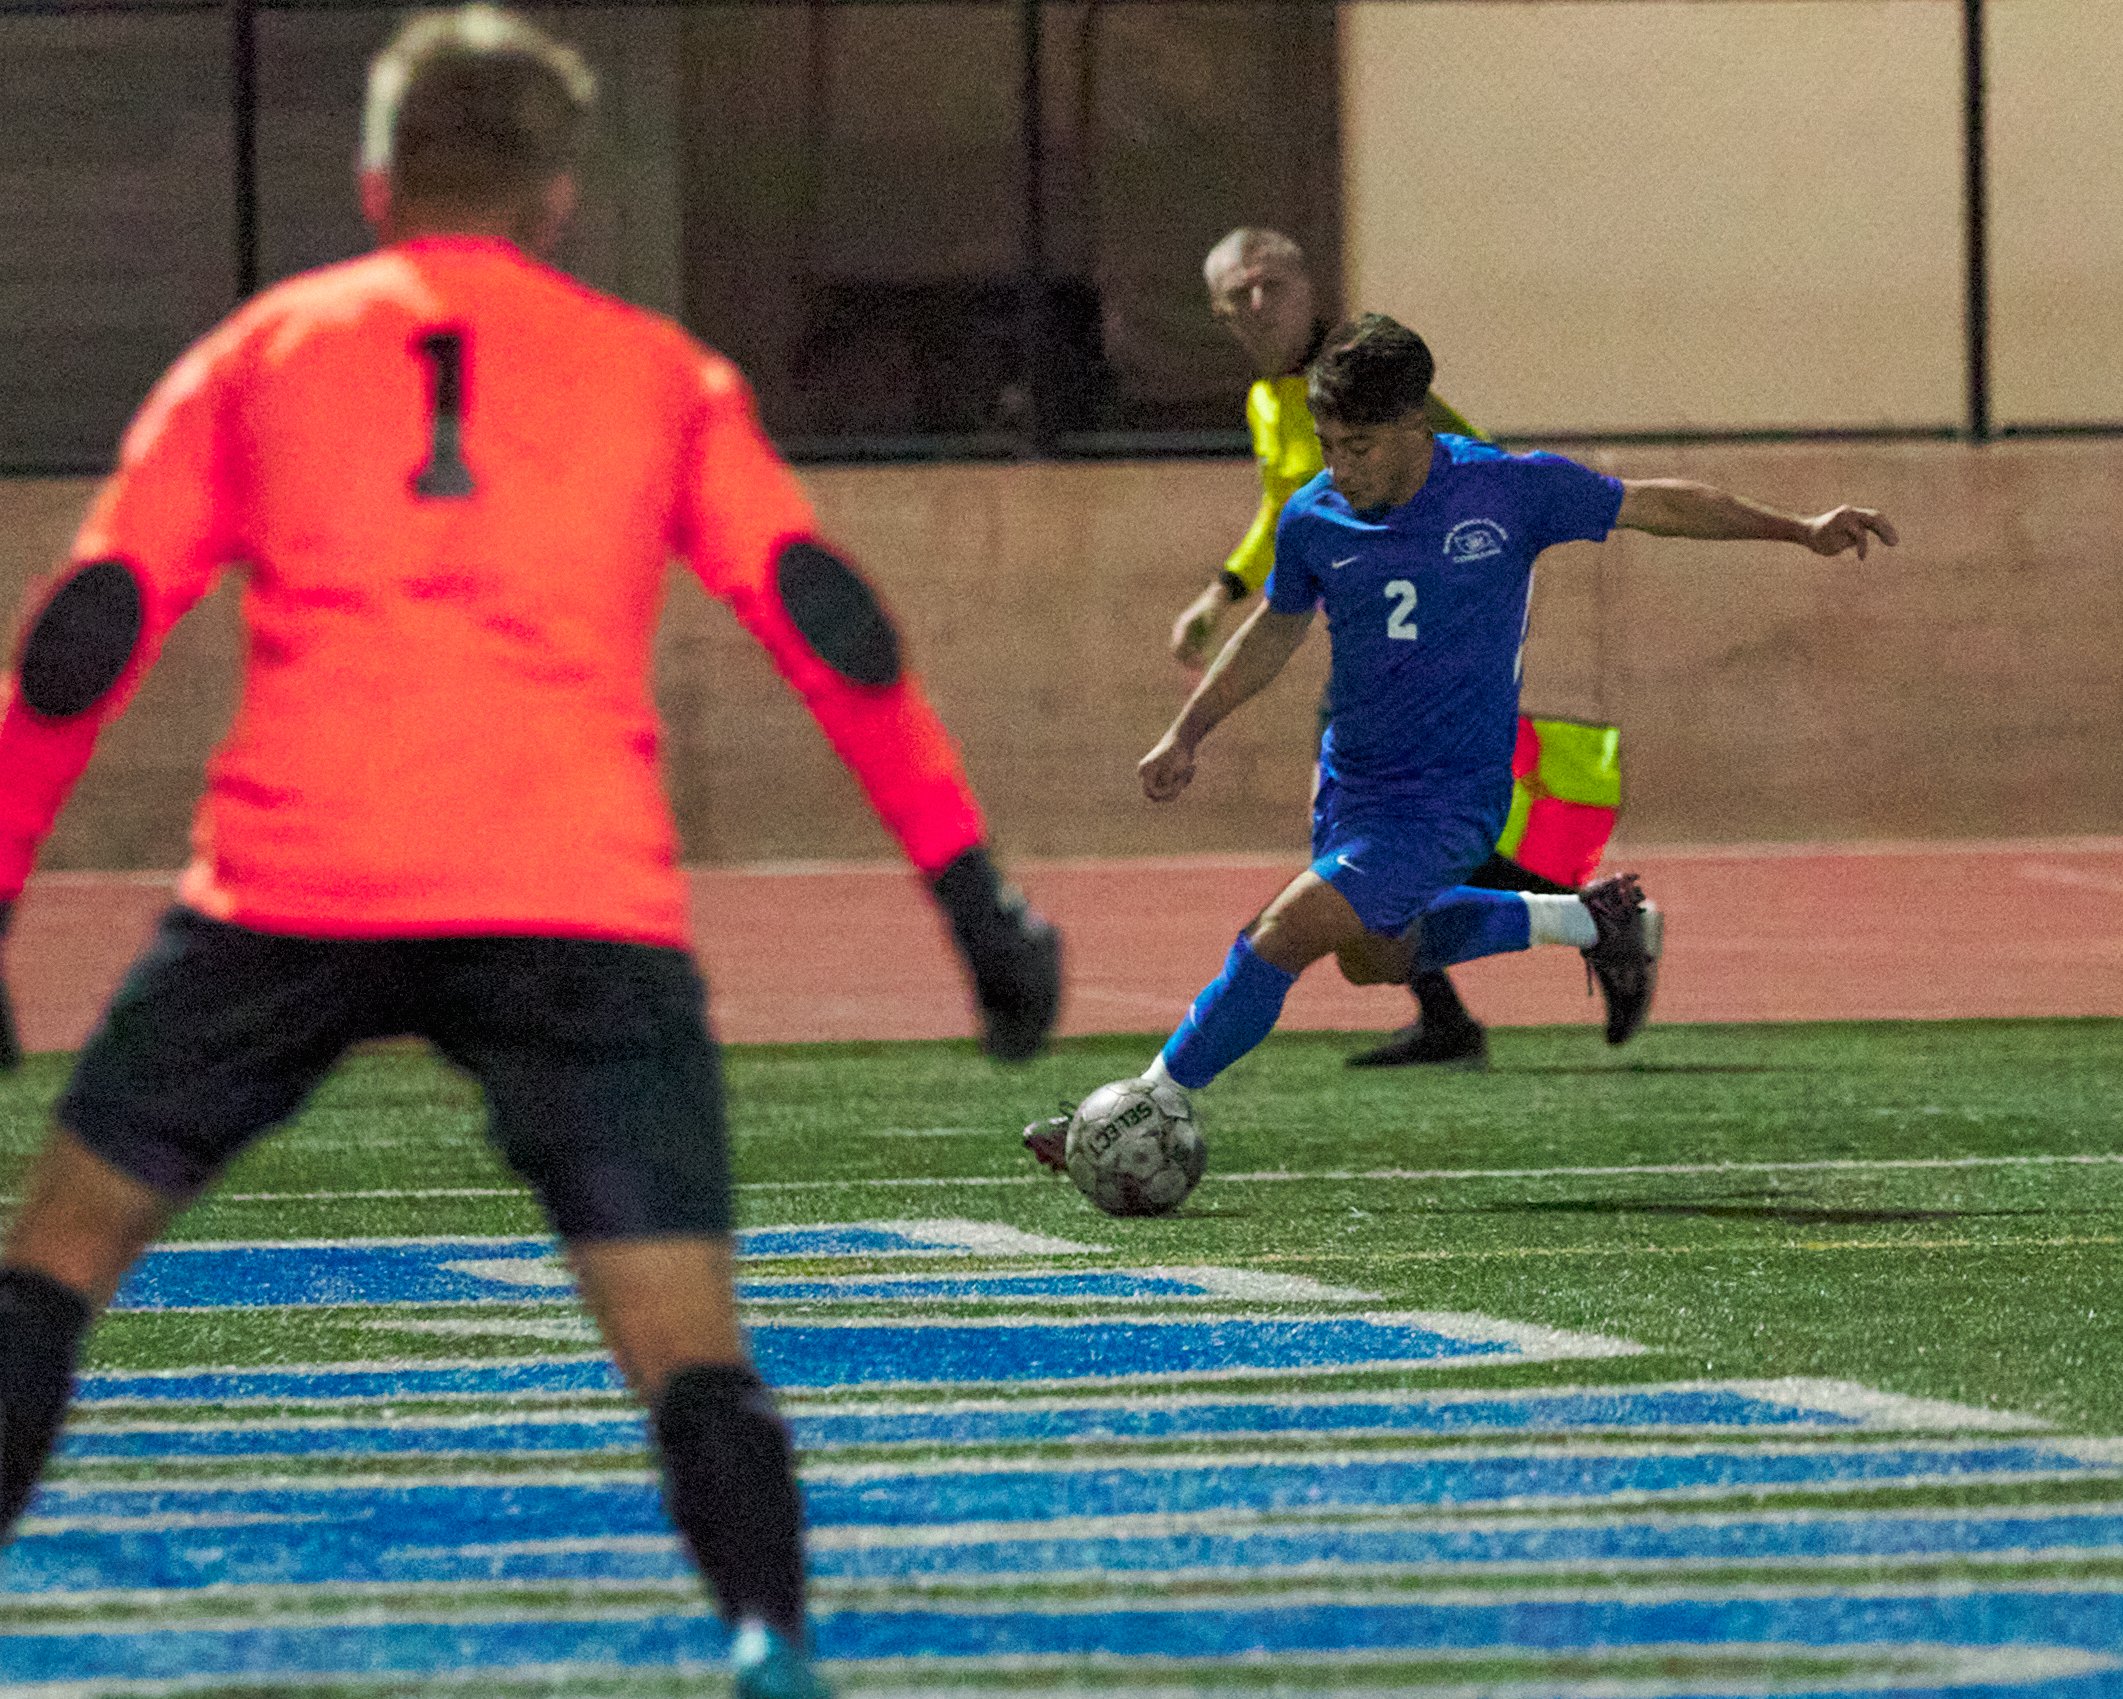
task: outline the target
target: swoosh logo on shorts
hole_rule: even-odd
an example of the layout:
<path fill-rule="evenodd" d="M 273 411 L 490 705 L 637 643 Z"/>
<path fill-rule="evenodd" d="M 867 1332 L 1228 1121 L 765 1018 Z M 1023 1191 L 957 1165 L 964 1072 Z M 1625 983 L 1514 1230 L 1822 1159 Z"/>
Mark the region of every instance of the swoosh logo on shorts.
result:
<path fill-rule="evenodd" d="M 1357 555 L 1331 561 L 1330 570 L 1337 570 L 1360 559 Z"/>

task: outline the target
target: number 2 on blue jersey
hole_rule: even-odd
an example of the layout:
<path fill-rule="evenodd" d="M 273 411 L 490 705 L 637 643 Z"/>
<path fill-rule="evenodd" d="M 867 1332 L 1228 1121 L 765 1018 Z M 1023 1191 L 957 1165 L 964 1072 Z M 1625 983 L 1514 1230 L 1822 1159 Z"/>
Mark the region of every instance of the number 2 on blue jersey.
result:
<path fill-rule="evenodd" d="M 1397 578 L 1383 586 L 1386 597 L 1395 604 L 1388 615 L 1387 634 L 1390 639 L 1417 641 L 1420 633 L 1414 617 L 1417 600 L 1417 587 L 1411 580 Z"/>

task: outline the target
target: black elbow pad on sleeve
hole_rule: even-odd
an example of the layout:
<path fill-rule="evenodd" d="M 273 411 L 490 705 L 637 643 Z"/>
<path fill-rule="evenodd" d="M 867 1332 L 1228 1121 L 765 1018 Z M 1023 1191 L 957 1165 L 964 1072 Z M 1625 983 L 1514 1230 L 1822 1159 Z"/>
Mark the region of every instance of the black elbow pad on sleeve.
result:
<path fill-rule="evenodd" d="M 95 707 L 117 683 L 135 654 L 143 631 L 144 603 L 137 577 L 124 561 L 109 558 L 81 568 L 64 581 L 48 601 L 25 639 L 20 659 L 19 680 L 21 696 L 36 713 L 52 719 L 73 718 Z"/>
<path fill-rule="evenodd" d="M 852 683 L 872 687 L 892 686 L 902 675 L 900 636 L 866 581 L 841 559 L 813 542 L 793 542 L 782 548 L 775 565 L 777 594 L 802 638 L 828 667 Z"/>

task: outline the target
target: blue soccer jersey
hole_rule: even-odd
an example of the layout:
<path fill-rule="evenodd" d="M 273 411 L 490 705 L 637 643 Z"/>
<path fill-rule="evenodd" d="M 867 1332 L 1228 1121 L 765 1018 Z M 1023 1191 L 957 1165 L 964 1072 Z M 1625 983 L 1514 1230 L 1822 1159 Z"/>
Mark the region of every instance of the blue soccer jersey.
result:
<path fill-rule="evenodd" d="M 1488 443 L 1440 434 L 1425 486 L 1400 507 L 1358 514 L 1324 472 L 1300 489 L 1283 508 L 1266 599 L 1279 613 L 1300 614 L 1324 606 L 1332 644 L 1329 721 L 1321 752 L 1322 773 L 1353 790 L 1501 807 L 1508 801 L 1518 708 L 1520 667 L 1534 559 L 1551 544 L 1606 537 L 1623 501 L 1621 482 L 1551 453 L 1510 454 Z"/>

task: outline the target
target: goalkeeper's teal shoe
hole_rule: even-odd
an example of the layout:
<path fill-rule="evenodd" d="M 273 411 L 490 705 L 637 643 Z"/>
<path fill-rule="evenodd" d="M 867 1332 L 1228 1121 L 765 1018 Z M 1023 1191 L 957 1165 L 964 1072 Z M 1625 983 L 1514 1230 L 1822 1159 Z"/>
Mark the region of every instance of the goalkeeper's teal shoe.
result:
<path fill-rule="evenodd" d="M 734 1699 L 833 1699 L 833 1689 L 817 1674 L 804 1647 L 754 1618 L 739 1623 L 731 1648 Z"/>

